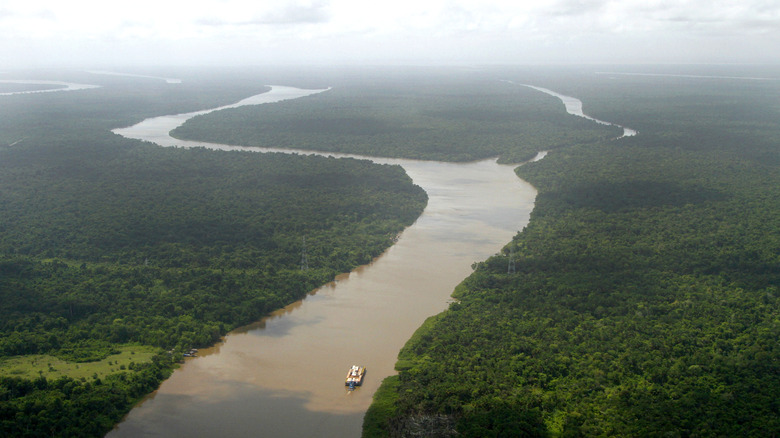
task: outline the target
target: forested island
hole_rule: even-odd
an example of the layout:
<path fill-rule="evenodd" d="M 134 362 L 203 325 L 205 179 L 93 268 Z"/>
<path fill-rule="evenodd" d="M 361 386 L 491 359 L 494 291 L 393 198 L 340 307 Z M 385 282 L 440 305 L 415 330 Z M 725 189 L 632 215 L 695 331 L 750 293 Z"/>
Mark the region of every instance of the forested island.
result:
<path fill-rule="evenodd" d="M 294 155 L 159 148 L 113 135 L 103 128 L 130 123 L 138 117 L 179 108 L 179 112 L 211 106 L 243 90 L 236 86 L 230 94 L 216 90 L 212 97 L 201 88 L 201 102 L 190 102 L 192 90 L 163 88 L 137 83 L 137 92 L 108 84 L 103 89 L 64 96 L 55 94 L 8 96 L 0 138 L 11 139 L 0 153 L 0 436 L 103 436 L 143 396 L 155 389 L 190 349 L 211 345 L 229 330 L 250 323 L 304 296 L 319 286 L 381 254 L 422 211 L 428 196 L 397 166 L 384 166 L 361 160 Z M 149 93 L 151 106 L 139 105 L 145 93 Z M 161 101 L 157 91 L 178 99 Z M 201 86 L 220 88 L 207 81 Z"/>
<path fill-rule="evenodd" d="M 258 106 L 226 110 L 195 117 L 171 133 L 178 138 L 241 145 L 349 153 L 377 157 L 391 157 L 460 162 L 499 157 L 501 163 L 519 163 L 533 158 L 538 152 L 577 142 L 589 142 L 614 138 L 620 135 L 621 129 L 596 124 L 582 118 L 563 116 L 556 102 L 536 92 L 497 80 L 493 75 L 465 74 L 451 76 L 432 70 L 429 76 L 413 74 L 395 76 L 383 74 L 346 82 L 325 93 L 312 96 L 304 101 L 286 101 L 273 106 Z"/>

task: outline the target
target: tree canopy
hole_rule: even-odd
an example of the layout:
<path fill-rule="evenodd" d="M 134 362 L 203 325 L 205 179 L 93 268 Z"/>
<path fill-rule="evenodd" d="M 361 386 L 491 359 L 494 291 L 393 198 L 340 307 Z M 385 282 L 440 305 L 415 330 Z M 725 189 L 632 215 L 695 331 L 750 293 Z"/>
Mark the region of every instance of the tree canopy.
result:
<path fill-rule="evenodd" d="M 367 161 L 296 155 L 161 148 L 111 135 L 105 127 L 161 111 L 182 112 L 193 107 L 192 97 L 170 90 L 171 101 L 154 100 L 152 108 L 138 107 L 137 100 L 153 93 L 143 86 L 137 95 L 116 85 L 82 93 L 34 95 L 32 102 L 13 95 L 2 110 L 9 118 L 0 122 L 0 138 L 23 138 L 0 148 L 0 436 L 102 436 L 143 396 L 156 388 L 188 349 L 212 344 L 232 328 L 248 324 L 302 297 L 317 287 L 381 254 L 422 211 L 428 199 L 399 166 L 378 165 Z M 25 355 L 47 355 L 75 363 L 111 360 L 121 347 L 129 343 L 159 347 L 159 354 L 152 359 L 124 366 L 104 377 L 50 377 L 44 368 L 34 381 L 12 374 L 12 367 L 4 367 L 5 359 Z M 206 83 L 202 89 L 218 89 L 201 97 L 208 102 L 222 101 L 218 86 Z M 301 260 L 304 241 L 309 264 L 302 269 Z M 227 97 L 243 88 L 234 85 Z"/>
<path fill-rule="evenodd" d="M 591 115 L 638 129 L 640 135 L 615 141 L 573 145 L 554 150 L 544 160 L 519 167 L 518 174 L 540 190 L 529 225 L 498 255 L 474 265 L 475 271 L 455 290 L 456 303 L 421 327 L 399 355 L 398 375 L 385 381 L 363 423 L 365 436 L 408 436 L 415 433 L 468 436 L 767 436 L 780 434 L 780 371 L 778 364 L 780 258 L 780 131 L 777 82 L 683 80 L 628 76 L 623 80 L 605 77 L 537 77 L 538 85 L 580 98 Z M 510 257 L 514 259 L 515 273 L 509 273 Z"/>

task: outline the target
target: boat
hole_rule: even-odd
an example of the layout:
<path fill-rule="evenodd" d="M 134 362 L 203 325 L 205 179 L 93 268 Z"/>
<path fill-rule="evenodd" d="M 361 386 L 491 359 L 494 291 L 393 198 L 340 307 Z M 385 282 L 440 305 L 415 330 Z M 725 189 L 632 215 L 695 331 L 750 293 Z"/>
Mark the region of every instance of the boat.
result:
<path fill-rule="evenodd" d="M 351 390 L 355 389 L 355 387 L 362 385 L 364 376 L 367 368 L 361 366 L 353 365 L 347 373 L 345 381 L 345 385 Z"/>

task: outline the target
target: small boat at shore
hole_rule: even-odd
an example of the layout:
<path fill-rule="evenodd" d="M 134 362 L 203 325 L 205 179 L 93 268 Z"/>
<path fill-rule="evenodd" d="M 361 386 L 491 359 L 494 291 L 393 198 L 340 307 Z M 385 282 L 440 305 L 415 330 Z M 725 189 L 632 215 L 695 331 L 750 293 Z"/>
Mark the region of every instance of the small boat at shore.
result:
<path fill-rule="evenodd" d="M 345 380 L 345 384 L 351 390 L 355 389 L 356 386 L 361 386 L 363 382 L 363 379 L 367 368 L 361 366 L 353 365 L 348 372 Z"/>

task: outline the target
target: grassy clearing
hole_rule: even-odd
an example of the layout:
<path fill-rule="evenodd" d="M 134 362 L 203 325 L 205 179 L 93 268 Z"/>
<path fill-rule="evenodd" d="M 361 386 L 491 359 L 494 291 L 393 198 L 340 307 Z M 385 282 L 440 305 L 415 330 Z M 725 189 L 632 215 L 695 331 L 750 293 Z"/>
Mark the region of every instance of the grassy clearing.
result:
<path fill-rule="evenodd" d="M 131 362 L 138 364 L 150 362 L 152 357 L 161 350 L 155 347 L 138 345 L 123 345 L 116 348 L 121 352 L 109 356 L 103 360 L 83 363 L 69 362 L 50 355 L 29 355 L 0 358 L 0 376 L 11 376 L 32 379 L 42 376 L 48 379 L 56 379 L 65 376 L 76 379 L 87 378 L 103 378 L 107 375 L 121 371 L 129 370 Z"/>

